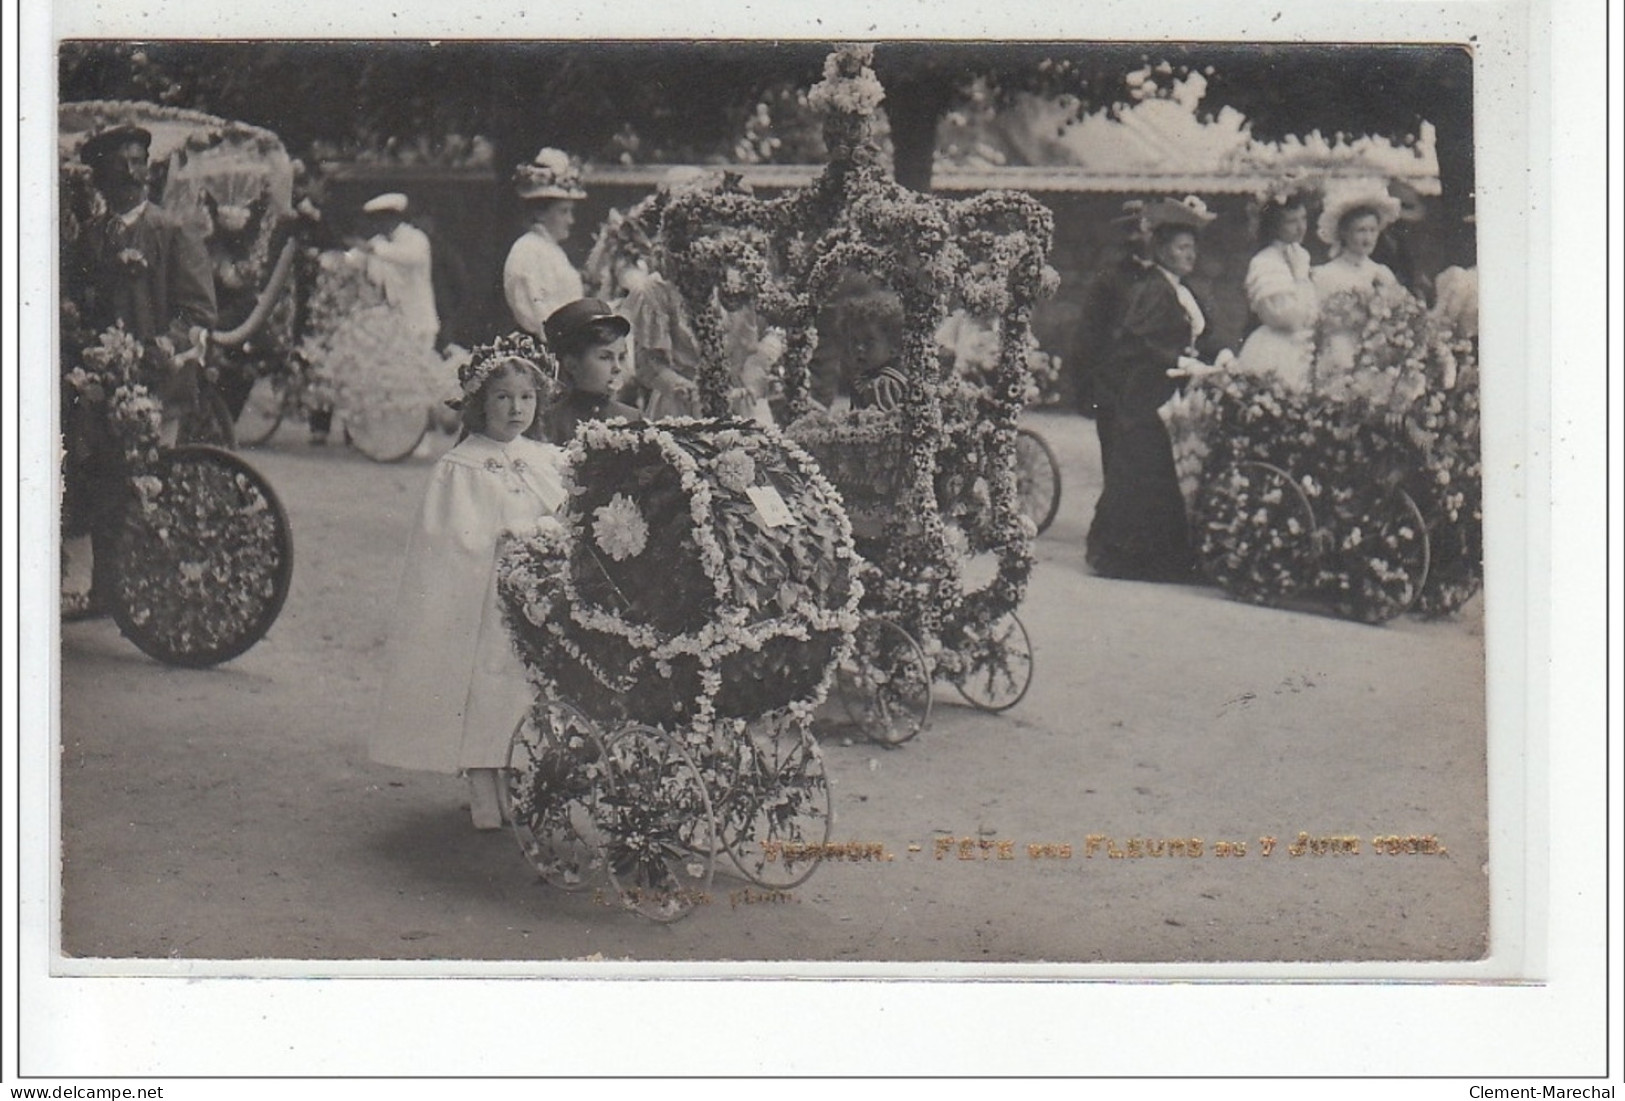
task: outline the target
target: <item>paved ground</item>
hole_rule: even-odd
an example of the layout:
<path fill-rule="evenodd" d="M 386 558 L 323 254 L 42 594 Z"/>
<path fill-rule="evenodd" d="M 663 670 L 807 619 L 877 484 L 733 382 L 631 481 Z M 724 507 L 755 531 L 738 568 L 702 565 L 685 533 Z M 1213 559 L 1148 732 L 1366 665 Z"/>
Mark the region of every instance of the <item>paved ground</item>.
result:
<path fill-rule="evenodd" d="M 208 672 L 164 668 L 146 659 L 105 620 L 64 625 L 61 646 L 61 945 L 64 956 L 137 959 L 688 960 L 954 961 L 1465 960 L 1484 953 L 1488 929 L 1485 720 L 1482 615 L 1476 600 L 1455 622 L 1398 621 L 1383 628 L 1232 603 L 1216 590 L 1107 581 L 1086 572 L 1081 545 L 1100 482 L 1091 422 L 1055 413 L 1031 418 L 1062 455 L 1066 485 L 1060 518 L 1038 544 L 1039 564 L 1023 615 L 1033 637 L 1038 677 L 1025 703 L 1001 718 L 979 715 L 942 689 L 931 729 L 901 749 L 827 743 L 840 839 L 883 843 L 891 862 L 828 864 L 787 900 L 729 904 L 736 883 L 719 877 L 713 903 L 677 925 L 659 926 L 538 884 L 509 835 L 471 830 L 459 780 L 371 765 L 360 740 L 378 682 L 399 551 L 432 460 L 380 467 L 344 449 L 312 449 L 293 428 L 250 456 L 282 494 L 294 526 L 298 555 L 291 598 L 270 636 L 237 661 Z M 937 858 L 939 838 L 1012 841 L 1013 860 Z M 1377 835 L 1432 835 L 1444 851 L 1430 855 L 1376 855 L 1370 840 Z M 1359 838 L 1359 854 L 1290 850 L 1300 836 Z M 1202 856 L 1167 856 L 1169 839 L 1200 839 Z M 1244 855 L 1218 855 L 1221 841 L 1246 845 Z M 1032 859 L 1027 845 L 1054 845 L 1054 856 Z"/>

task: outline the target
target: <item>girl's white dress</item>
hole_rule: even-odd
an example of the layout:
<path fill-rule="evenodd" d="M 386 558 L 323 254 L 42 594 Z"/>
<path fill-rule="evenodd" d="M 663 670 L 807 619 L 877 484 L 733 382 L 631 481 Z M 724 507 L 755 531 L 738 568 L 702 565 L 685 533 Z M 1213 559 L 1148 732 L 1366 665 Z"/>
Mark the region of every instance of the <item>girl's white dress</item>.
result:
<path fill-rule="evenodd" d="M 1311 278 L 1323 309 L 1334 296 L 1352 294 L 1367 308 L 1379 298 L 1394 302 L 1408 293 L 1388 267 L 1366 257 L 1352 262 L 1345 254 L 1311 269 Z M 1354 369 L 1361 333 L 1356 329 L 1340 327 L 1323 327 L 1314 365 L 1317 388 Z"/>
<path fill-rule="evenodd" d="M 502 532 L 529 530 L 567 499 L 560 475 L 563 450 L 522 436 L 505 445 L 480 435 L 471 435 L 438 460 L 406 552 L 391 641 L 391 663 L 376 724 L 369 737 L 369 754 L 377 762 L 404 768 L 445 773 L 504 766 L 510 737 L 534 697 L 503 620 L 496 588 L 496 554 Z"/>
<path fill-rule="evenodd" d="M 1250 261 L 1245 282 L 1249 305 L 1262 324 L 1247 337 L 1232 369 L 1246 374 L 1275 374 L 1286 388 L 1299 391 L 1309 387 L 1314 356 L 1314 332 L 1318 311 L 1318 295 L 1311 274 L 1310 255 L 1301 245 L 1276 242 L 1259 251 Z"/>

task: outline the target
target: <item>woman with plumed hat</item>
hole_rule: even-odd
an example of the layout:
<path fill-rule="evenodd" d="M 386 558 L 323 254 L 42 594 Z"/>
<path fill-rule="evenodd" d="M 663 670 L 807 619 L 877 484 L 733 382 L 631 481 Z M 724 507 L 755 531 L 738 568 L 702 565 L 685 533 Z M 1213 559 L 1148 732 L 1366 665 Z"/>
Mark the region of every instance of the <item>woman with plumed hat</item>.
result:
<path fill-rule="evenodd" d="M 1177 201 L 1166 199 L 1145 204 L 1141 216 L 1152 262 L 1136 272 L 1127 268 L 1120 312 L 1111 328 L 1097 370 L 1096 399 L 1113 424 L 1103 452 L 1104 486 L 1087 539 L 1087 560 L 1095 573 L 1108 577 L 1161 581 L 1189 580 L 1195 566 L 1184 503 L 1175 467 L 1170 438 L 1158 410 L 1174 394 L 1181 380 L 1214 370 L 1197 358 L 1196 346 L 1208 328 L 1203 310 L 1184 281 L 1196 267 L 1198 231 L 1214 218 L 1198 198 Z"/>
<path fill-rule="evenodd" d="M 543 148 L 530 163 L 517 166 L 514 179 L 517 194 L 526 207 L 529 225 L 526 232 L 512 246 L 504 263 L 503 284 L 505 297 L 518 327 L 536 337 L 544 337 L 544 323 L 555 310 L 584 296 L 583 280 L 561 247 L 573 228 L 576 202 L 586 198 L 579 162 L 559 149 Z"/>

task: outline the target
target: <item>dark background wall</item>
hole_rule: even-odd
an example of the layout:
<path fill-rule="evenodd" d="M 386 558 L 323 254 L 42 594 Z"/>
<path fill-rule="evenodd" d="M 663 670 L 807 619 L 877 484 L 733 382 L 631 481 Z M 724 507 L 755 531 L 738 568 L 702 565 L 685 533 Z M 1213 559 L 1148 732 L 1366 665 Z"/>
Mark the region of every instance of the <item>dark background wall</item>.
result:
<path fill-rule="evenodd" d="M 430 234 L 435 254 L 437 304 L 444 324 L 442 339 L 468 346 L 513 328 L 501 291 L 501 269 L 510 245 L 525 230 L 524 212 L 505 181 L 485 171 L 369 166 L 330 166 L 321 198 L 326 217 L 338 232 L 359 232 L 359 207 L 374 194 L 399 190 L 409 197 L 413 221 Z M 1070 363 L 1078 354 L 1079 302 L 1086 279 L 1121 245 L 1121 230 L 1114 222 L 1130 195 L 1116 192 L 1044 191 L 1035 195 L 1055 212 L 1055 237 L 1050 261 L 1062 278 L 1058 294 L 1039 305 L 1033 329 L 1044 349 Z M 1204 195 L 1217 219 L 1202 233 L 1200 265 L 1190 282 L 1209 308 L 1209 325 L 1224 345 L 1239 346 L 1249 326 L 1243 283 L 1248 260 L 1257 247 L 1245 194 Z M 584 262 L 598 227 L 612 208 L 626 209 L 651 192 L 647 184 L 597 183 L 588 185 L 589 197 L 577 204 L 575 229 L 563 248 L 579 268 Z M 1442 267 L 1448 243 L 1436 209 L 1430 204 L 1429 215 L 1410 235 L 1409 245 L 1420 271 L 1435 273 Z M 1307 246 L 1318 263 L 1325 254 L 1312 228 Z"/>

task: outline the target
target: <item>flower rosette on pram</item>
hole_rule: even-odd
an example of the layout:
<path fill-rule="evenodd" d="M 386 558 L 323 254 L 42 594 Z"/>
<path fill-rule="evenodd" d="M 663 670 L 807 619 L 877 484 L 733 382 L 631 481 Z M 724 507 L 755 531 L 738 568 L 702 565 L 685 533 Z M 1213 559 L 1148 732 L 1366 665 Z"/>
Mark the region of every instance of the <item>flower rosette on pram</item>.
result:
<path fill-rule="evenodd" d="M 558 870 L 560 846 L 546 838 L 586 829 L 560 826 L 554 796 L 579 803 L 619 887 L 625 875 L 666 908 L 637 907 L 657 918 L 684 907 L 662 883 L 681 879 L 706 835 L 754 882 L 777 887 L 801 882 L 817 863 L 816 854 L 797 861 L 785 854 L 815 852 L 829 836 L 829 791 L 810 724 L 852 642 L 861 592 L 851 530 L 838 496 L 808 455 L 773 429 L 742 421 L 681 419 L 656 423 L 583 425 L 567 452 L 568 503 L 533 532 L 510 536 L 500 554 L 498 585 L 517 650 L 539 694 L 533 733 L 517 733 L 509 777 L 524 844 L 550 882 Z"/>

